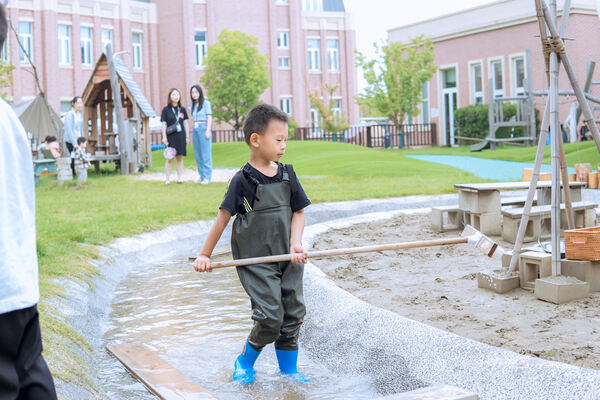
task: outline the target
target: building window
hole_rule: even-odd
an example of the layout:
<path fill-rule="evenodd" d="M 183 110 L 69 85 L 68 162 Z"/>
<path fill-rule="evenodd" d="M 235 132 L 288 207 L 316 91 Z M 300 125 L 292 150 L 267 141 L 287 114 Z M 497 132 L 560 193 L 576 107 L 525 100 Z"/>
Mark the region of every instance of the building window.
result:
<path fill-rule="evenodd" d="M 133 65 L 134 69 L 140 70 L 143 68 L 142 59 L 142 33 L 132 33 L 132 38 L 133 60 Z"/>
<path fill-rule="evenodd" d="M 515 95 L 523 95 L 525 91 L 524 82 L 525 78 L 525 74 L 524 57 L 517 57 L 512 59 L 513 65 L 513 71 L 514 77 L 513 75 L 514 89 Z"/>
<path fill-rule="evenodd" d="M 283 112 L 290 116 L 292 115 L 292 97 L 290 96 L 281 96 L 280 101 L 280 107 Z"/>
<path fill-rule="evenodd" d="M 339 60 L 338 39 L 327 39 L 327 45 L 328 67 L 329 71 L 335 72 L 339 72 Z"/>
<path fill-rule="evenodd" d="M 9 43 L 8 45 L 10 35 L 7 35 L 6 39 L 0 52 L 0 61 L 7 63 L 11 62 L 10 61 L 9 52 Z"/>
<path fill-rule="evenodd" d="M 341 121 L 342 115 L 342 103 L 341 99 L 333 99 L 332 103 L 332 107 L 331 109 L 333 116 L 336 120 Z"/>
<path fill-rule="evenodd" d="M 33 39 L 32 34 L 33 26 L 32 22 L 19 22 L 19 40 L 26 53 L 25 54 L 21 48 L 20 51 L 20 63 L 29 63 L 29 60 L 26 54 L 28 54 L 33 63 Z"/>
<path fill-rule="evenodd" d="M 313 106 L 315 105 L 311 104 L 310 112 L 311 128 L 314 129 L 318 129 L 319 127 L 319 115 L 318 110 Z"/>
<path fill-rule="evenodd" d="M 490 63 L 491 69 L 492 82 L 492 86 L 494 97 L 504 97 L 503 78 L 503 69 L 501 60 L 495 60 Z"/>
<path fill-rule="evenodd" d="M 71 100 L 61 100 L 60 105 L 60 117 L 63 118 L 65 114 L 71 110 L 72 108 Z"/>
<path fill-rule="evenodd" d="M 288 0 L 276 0 L 276 5 L 288 5 Z"/>
<path fill-rule="evenodd" d="M 302 4 L 304 12 L 305 11 L 309 11 L 316 12 L 321 10 L 320 3 L 322 2 L 319 0 L 302 0 Z"/>
<path fill-rule="evenodd" d="M 424 124 L 429 124 L 430 122 L 429 97 L 429 81 L 427 81 L 423 83 L 422 97 L 421 106 L 421 122 Z"/>
<path fill-rule="evenodd" d="M 289 31 L 278 31 L 277 34 L 277 47 L 280 49 L 289 49 Z"/>
<path fill-rule="evenodd" d="M 113 45 L 113 30 L 108 28 L 103 28 L 101 31 L 101 36 L 102 48 L 104 52 L 106 52 L 106 48 L 109 44 Z M 115 49 L 113 47 L 113 53 Z"/>
<path fill-rule="evenodd" d="M 290 67 L 290 57 L 286 56 L 281 56 L 283 57 L 278 57 L 278 63 L 279 69 L 289 69 Z"/>
<path fill-rule="evenodd" d="M 472 100 L 474 104 L 483 104 L 484 100 L 483 86 L 482 65 L 481 63 L 471 64 L 471 82 Z"/>
<path fill-rule="evenodd" d="M 320 67 L 320 39 L 308 39 L 307 42 L 308 64 L 308 70 L 312 72 L 319 72 L 321 68 Z"/>
<path fill-rule="evenodd" d="M 71 27 L 68 25 L 58 24 L 58 59 L 59 65 L 71 65 Z"/>
<path fill-rule="evenodd" d="M 92 33 L 92 27 L 81 27 L 80 30 L 81 59 L 82 65 L 91 67 L 93 58 Z"/>
<path fill-rule="evenodd" d="M 194 33 L 195 51 L 195 59 L 197 67 L 201 67 L 205 65 L 205 61 L 204 60 L 206 56 L 207 52 L 207 48 L 206 31 L 197 31 Z"/>

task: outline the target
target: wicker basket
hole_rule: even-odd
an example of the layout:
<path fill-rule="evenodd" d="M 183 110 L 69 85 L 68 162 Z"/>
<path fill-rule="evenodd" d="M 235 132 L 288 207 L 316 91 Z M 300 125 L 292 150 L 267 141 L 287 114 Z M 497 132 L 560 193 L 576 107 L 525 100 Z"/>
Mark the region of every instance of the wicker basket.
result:
<path fill-rule="evenodd" d="M 581 260 L 600 261 L 600 226 L 595 227 L 591 227 L 578 229 L 568 230 L 564 232 L 566 251 L 566 259 Z"/>

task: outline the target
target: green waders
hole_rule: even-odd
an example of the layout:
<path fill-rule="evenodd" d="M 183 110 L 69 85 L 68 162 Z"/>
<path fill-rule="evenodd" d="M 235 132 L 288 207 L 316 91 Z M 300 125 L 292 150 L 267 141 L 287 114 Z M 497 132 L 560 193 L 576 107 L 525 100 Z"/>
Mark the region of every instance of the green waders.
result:
<path fill-rule="evenodd" d="M 260 264 L 236 268 L 239 278 L 246 292 L 251 297 L 252 317 L 254 325 L 247 341 L 257 350 L 261 351 L 265 345 L 275 342 L 275 348 L 281 350 L 297 350 L 299 330 L 305 314 L 302 285 L 304 265 L 287 262 Z M 288 172 L 284 166 L 282 182 L 257 185 L 253 211 L 237 216 L 233 224 L 231 244 L 234 259 L 284 254 L 289 253 L 292 212 L 290 205 L 291 192 Z"/>

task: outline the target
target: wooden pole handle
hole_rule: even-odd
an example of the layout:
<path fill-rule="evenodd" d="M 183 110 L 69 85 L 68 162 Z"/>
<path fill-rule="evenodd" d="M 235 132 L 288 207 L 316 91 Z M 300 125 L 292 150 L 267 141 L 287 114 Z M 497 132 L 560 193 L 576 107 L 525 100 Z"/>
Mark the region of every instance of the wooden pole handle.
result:
<path fill-rule="evenodd" d="M 308 258 L 317 258 L 360 253 L 375 252 L 411 248 L 428 247 L 455 244 L 468 243 L 468 237 L 458 237 L 454 238 L 450 238 L 420 241 L 397 243 L 378 245 L 336 249 L 307 252 Z M 272 263 L 277 262 L 290 261 L 295 254 L 283 254 L 278 255 L 232 260 L 211 263 L 211 269 L 235 266 L 242 266 L 266 263 Z"/>

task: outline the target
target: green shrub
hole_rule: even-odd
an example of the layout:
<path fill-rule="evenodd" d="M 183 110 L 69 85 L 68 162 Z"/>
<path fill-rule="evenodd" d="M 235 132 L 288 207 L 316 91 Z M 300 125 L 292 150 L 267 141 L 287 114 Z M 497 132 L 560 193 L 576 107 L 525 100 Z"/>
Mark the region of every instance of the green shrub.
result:
<path fill-rule="evenodd" d="M 479 138 L 484 139 L 489 136 L 489 126 L 488 105 L 473 105 L 457 109 L 454 117 L 456 129 L 456 136 Z M 523 127 L 501 127 L 496 132 L 496 138 L 523 137 Z M 506 122 L 516 114 L 516 104 L 504 103 L 503 107 L 504 118 Z M 459 145 L 472 144 L 475 142 L 468 140 L 458 140 Z M 538 109 L 535 110 L 536 118 L 536 131 L 539 124 L 538 118 Z"/>

